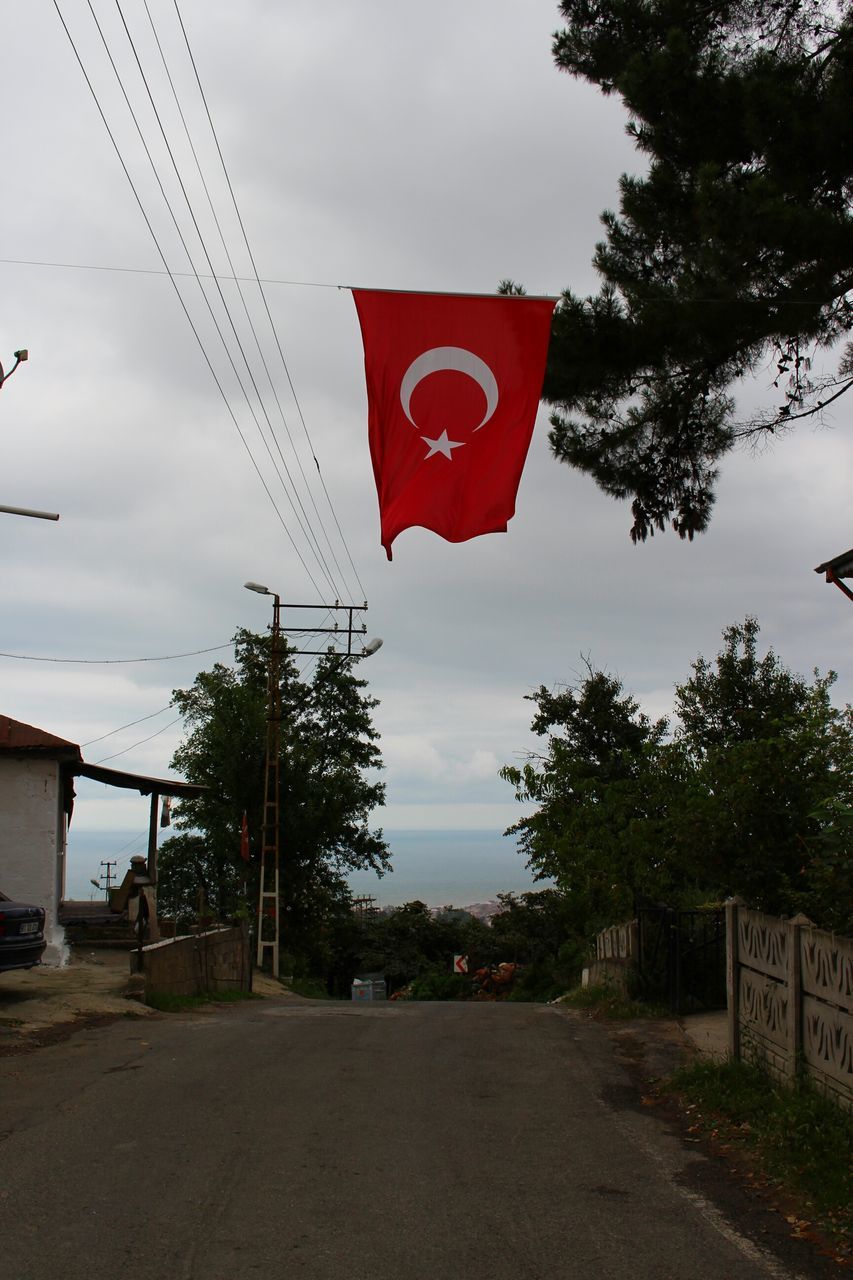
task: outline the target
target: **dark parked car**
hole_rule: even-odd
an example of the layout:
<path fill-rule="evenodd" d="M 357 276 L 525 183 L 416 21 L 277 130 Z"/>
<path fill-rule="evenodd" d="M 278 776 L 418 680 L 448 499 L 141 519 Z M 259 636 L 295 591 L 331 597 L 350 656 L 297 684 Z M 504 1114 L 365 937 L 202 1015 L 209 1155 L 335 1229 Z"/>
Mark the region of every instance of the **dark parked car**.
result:
<path fill-rule="evenodd" d="M 46 944 L 44 936 L 45 909 L 39 907 L 12 901 L 0 891 L 0 972 L 13 969 L 30 968 L 40 963 Z"/>

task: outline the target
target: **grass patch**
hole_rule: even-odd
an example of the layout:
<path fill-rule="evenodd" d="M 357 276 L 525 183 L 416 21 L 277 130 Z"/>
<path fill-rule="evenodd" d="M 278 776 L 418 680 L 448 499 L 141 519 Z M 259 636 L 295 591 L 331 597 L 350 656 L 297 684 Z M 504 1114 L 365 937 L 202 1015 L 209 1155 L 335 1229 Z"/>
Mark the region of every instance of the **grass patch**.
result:
<path fill-rule="evenodd" d="M 171 994 L 154 990 L 146 994 L 145 1004 L 161 1012 L 178 1012 L 197 1008 L 212 1003 L 232 1003 L 240 1001 L 264 998 L 256 993 L 237 990 L 226 990 L 192 996 Z"/>
<path fill-rule="evenodd" d="M 613 986 L 588 986 L 578 987 L 561 997 L 561 1002 L 573 1008 L 586 1011 L 592 1015 L 604 1019 L 625 1020 L 669 1016 L 669 1012 L 665 1007 L 646 1003 L 631 998 Z"/>
<path fill-rule="evenodd" d="M 674 1074 L 670 1086 L 688 1102 L 688 1113 L 697 1128 L 754 1152 L 762 1178 L 796 1194 L 804 1203 L 804 1210 L 846 1250 L 853 1246 L 853 1117 L 822 1095 L 806 1080 L 796 1088 L 788 1088 L 774 1081 L 760 1067 L 744 1062 L 699 1060 Z M 811 1222 L 789 1217 L 796 1233 L 807 1235 Z"/>
<path fill-rule="evenodd" d="M 295 977 L 283 982 L 286 989 L 305 998 L 316 999 L 330 999 L 326 983 L 321 979 L 309 976 Z"/>

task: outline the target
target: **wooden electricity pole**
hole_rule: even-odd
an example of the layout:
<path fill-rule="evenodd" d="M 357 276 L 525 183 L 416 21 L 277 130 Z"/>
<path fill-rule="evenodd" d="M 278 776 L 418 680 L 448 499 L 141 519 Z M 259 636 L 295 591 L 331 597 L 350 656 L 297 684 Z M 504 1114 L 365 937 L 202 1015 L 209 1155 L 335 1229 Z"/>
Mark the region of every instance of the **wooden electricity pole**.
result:
<path fill-rule="evenodd" d="M 260 875 L 257 965 L 262 968 L 266 954 L 270 953 L 271 971 L 275 978 L 279 976 L 280 924 L 280 775 L 281 717 L 280 661 L 280 597 L 272 592 L 274 601 L 270 654 L 268 666 L 267 719 L 263 824 Z"/>
<path fill-rule="evenodd" d="M 257 947 L 256 960 L 258 967 L 265 967 L 266 960 L 273 975 L 279 977 L 281 930 L 281 840 L 280 773 L 282 707 L 281 696 L 281 659 L 283 655 L 281 617 L 282 608 L 292 611 L 322 609 L 327 614 L 342 611 L 346 617 L 345 625 L 288 627 L 287 633 L 313 636 L 328 635 L 346 639 L 346 649 L 288 650 L 295 655 L 325 656 L 338 651 L 341 657 L 355 660 L 373 654 L 383 642 L 376 639 L 356 653 L 353 649 L 354 637 L 366 634 L 366 625 L 356 623 L 356 615 L 366 612 L 367 602 L 363 606 L 343 605 L 337 599 L 333 605 L 282 605 L 279 595 L 258 583 L 245 583 L 246 589 L 273 597 L 273 615 L 268 670 L 264 805 L 259 885 Z"/>

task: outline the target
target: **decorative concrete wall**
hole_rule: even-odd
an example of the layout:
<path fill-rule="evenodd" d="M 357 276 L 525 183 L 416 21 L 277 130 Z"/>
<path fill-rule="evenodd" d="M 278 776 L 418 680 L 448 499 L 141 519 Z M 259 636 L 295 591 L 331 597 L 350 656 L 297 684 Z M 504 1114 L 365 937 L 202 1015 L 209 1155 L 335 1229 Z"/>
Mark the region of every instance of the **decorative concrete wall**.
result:
<path fill-rule="evenodd" d="M 629 923 L 610 927 L 600 932 L 596 938 L 596 958 L 600 961 L 610 960 L 624 964 L 636 962 L 638 951 L 638 925 L 636 920 Z"/>
<path fill-rule="evenodd" d="M 803 915 L 787 921 L 748 909 L 735 898 L 726 904 L 730 1051 L 733 1057 L 759 1059 L 778 1079 L 794 1081 L 801 1071 L 811 1077 L 820 1089 L 849 1109 L 853 1109 L 853 940 L 816 929 Z"/>
<path fill-rule="evenodd" d="M 638 952 L 638 924 L 636 920 L 624 924 L 612 926 L 597 934 L 595 945 L 596 957 L 583 971 L 582 980 L 583 986 L 613 985 L 627 992 L 631 973 L 637 962 Z"/>
<path fill-rule="evenodd" d="M 59 905 L 64 891 L 66 822 L 59 762 L 39 756 L 22 758 L 4 755 L 0 757 L 0 888 L 8 897 L 44 907 L 46 912 L 45 933 L 48 945 L 42 963 L 60 965 L 67 961 L 68 952 L 63 929 L 58 922 Z"/>
<path fill-rule="evenodd" d="M 251 961 L 248 932 L 244 925 L 231 928 L 219 928 L 199 934 L 164 940 L 144 947 L 142 951 L 142 970 L 145 980 L 146 996 L 151 993 L 185 996 L 200 995 L 228 990 L 249 991 L 251 983 Z"/>

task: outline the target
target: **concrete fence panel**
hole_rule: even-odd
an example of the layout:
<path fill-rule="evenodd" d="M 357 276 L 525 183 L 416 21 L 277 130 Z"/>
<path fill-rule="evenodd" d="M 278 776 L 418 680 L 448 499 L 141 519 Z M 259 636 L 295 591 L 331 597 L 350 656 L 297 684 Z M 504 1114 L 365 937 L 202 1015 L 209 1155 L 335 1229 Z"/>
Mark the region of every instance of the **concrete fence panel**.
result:
<path fill-rule="evenodd" d="M 638 952 L 638 924 L 636 920 L 624 924 L 608 927 L 596 936 L 595 949 L 596 957 L 584 971 L 582 984 L 592 986 L 611 984 L 627 992 L 630 971 L 636 964 Z"/>
<path fill-rule="evenodd" d="M 853 1109 L 853 941 L 816 929 L 804 915 L 785 920 L 749 910 L 737 898 L 727 902 L 727 971 L 729 1006 L 729 1047 L 732 1056 L 762 1061 L 775 1077 L 792 1083 L 802 1072 L 811 1077 L 820 1089 L 848 1109 Z"/>

